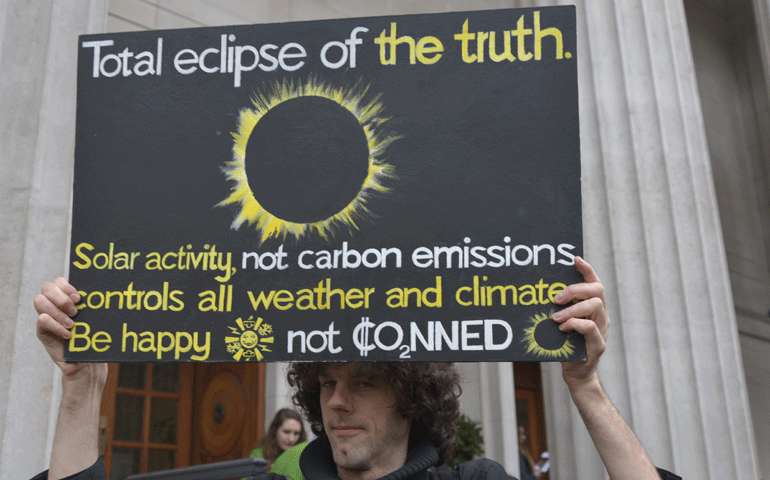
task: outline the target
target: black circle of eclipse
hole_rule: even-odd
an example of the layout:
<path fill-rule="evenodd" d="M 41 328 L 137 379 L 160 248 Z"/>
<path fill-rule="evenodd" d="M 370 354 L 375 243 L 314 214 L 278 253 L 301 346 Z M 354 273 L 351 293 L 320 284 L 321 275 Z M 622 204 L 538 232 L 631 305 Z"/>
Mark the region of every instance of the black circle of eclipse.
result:
<path fill-rule="evenodd" d="M 368 174 L 369 162 L 368 138 L 355 115 L 333 100 L 317 96 L 303 96 L 284 101 L 273 107 L 259 119 L 248 139 L 245 154 L 245 168 L 249 186 L 255 198 L 266 211 L 281 220 L 298 223 L 311 223 L 325 220 L 341 211 L 358 196 Z"/>
<path fill-rule="evenodd" d="M 550 319 L 546 319 L 539 322 L 536 326 L 534 332 L 534 340 L 536 344 L 545 350 L 552 351 L 560 349 L 567 341 L 565 334 L 559 330 L 559 324 Z"/>

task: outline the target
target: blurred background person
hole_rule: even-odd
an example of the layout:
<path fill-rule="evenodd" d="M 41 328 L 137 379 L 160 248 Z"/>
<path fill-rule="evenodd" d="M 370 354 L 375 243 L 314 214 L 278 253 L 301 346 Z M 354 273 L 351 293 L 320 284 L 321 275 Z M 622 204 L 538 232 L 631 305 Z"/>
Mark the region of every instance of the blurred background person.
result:
<path fill-rule="evenodd" d="M 268 462 L 267 471 L 269 472 L 273 463 L 280 454 L 296 444 L 307 440 L 307 436 L 302 418 L 298 412 L 288 408 L 283 408 L 277 412 L 270 424 L 267 432 L 250 454 L 251 458 L 265 458 Z"/>
<path fill-rule="evenodd" d="M 518 426 L 519 460 L 520 475 L 521 480 L 538 480 L 541 478 L 541 474 L 535 463 L 531 453 L 531 450 L 528 436 L 525 429 L 521 426 Z"/>

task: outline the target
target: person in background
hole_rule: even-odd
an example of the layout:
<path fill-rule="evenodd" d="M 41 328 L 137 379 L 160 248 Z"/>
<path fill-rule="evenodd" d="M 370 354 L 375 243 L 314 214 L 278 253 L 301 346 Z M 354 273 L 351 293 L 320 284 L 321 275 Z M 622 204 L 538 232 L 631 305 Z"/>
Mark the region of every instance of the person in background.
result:
<path fill-rule="evenodd" d="M 303 441 L 296 444 L 279 455 L 277 459 L 272 464 L 270 472 L 275 474 L 282 475 L 291 480 L 306 480 L 299 466 L 300 458 L 305 448 L 311 442 L 307 441 Z"/>
<path fill-rule="evenodd" d="M 267 471 L 269 471 L 272 465 L 280 454 L 296 444 L 307 440 L 307 436 L 302 418 L 300 414 L 293 410 L 288 408 L 283 408 L 276 413 L 268 428 L 267 432 L 257 445 L 257 447 L 251 452 L 250 457 L 255 458 L 263 458 L 268 461 Z"/>
<path fill-rule="evenodd" d="M 535 467 L 535 463 L 532 454 L 528 436 L 524 427 L 520 426 L 518 428 L 519 458 L 520 480 L 535 480 L 540 479 L 541 474 Z"/>

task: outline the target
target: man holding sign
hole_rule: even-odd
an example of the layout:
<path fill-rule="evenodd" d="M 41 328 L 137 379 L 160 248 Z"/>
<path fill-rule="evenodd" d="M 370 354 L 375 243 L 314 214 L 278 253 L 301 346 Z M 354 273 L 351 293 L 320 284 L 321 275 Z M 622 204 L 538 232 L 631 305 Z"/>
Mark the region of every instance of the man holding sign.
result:
<path fill-rule="evenodd" d="M 452 361 L 574 360 L 563 364 L 563 377 L 612 478 L 658 478 L 658 473 L 638 440 L 607 397 L 598 377 L 598 361 L 605 348 L 609 322 L 602 285 L 591 267 L 583 260 L 575 7 L 559 7 L 403 16 L 85 36 L 79 47 L 71 277 L 78 290 L 62 278 L 45 285 L 36 300 L 38 336 L 63 374 L 63 393 L 49 477 L 103 478 L 106 472 L 98 459 L 96 432 L 107 361 L 297 361 L 288 377 L 318 437 L 304 452 L 299 463 L 306 480 L 440 479 L 429 468 L 444 463 L 455 441 L 460 383 Z M 500 464 L 480 459 L 460 466 L 458 479 L 508 478 Z"/>
<path fill-rule="evenodd" d="M 459 380 L 452 364 L 403 363 L 398 364 L 347 363 L 343 364 L 295 363 L 289 374 L 290 381 L 298 390 L 294 398 L 305 411 L 319 438 L 307 447 L 300 461 L 303 475 L 309 480 L 372 480 L 387 476 L 394 479 L 436 479 L 442 475 L 427 469 L 444 462 L 456 435 L 451 425 L 458 412 Z M 581 332 L 586 338 L 587 361 L 562 363 L 564 380 L 611 478 L 680 478 L 668 472 L 656 469 L 639 441 L 611 403 L 599 380 L 598 361 L 605 349 L 609 321 L 603 287 L 591 266 L 577 256 L 575 264 L 585 281 L 569 286 L 556 297 L 556 303 L 564 305 L 576 300 L 581 300 L 553 315 L 561 330 Z M 38 314 L 37 335 L 63 374 L 63 394 L 47 479 L 95 479 L 107 476 L 98 457 L 97 432 L 101 396 L 107 373 L 106 363 L 67 363 L 62 360 L 80 295 L 64 278 L 45 284 L 34 302 Z M 459 466 L 459 478 L 508 478 L 501 466 L 488 460 L 476 460 Z M 421 396 L 422 407 L 414 405 Z M 46 478 L 45 473 L 35 478 Z"/>

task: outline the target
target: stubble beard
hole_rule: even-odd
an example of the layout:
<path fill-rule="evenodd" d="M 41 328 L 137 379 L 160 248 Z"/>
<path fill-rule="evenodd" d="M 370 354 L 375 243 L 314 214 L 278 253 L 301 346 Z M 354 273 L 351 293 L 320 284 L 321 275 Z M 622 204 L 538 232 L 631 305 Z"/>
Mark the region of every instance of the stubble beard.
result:
<path fill-rule="evenodd" d="M 373 456 L 370 448 L 364 445 L 337 445 L 332 441 L 331 443 L 334 462 L 338 468 L 350 471 L 365 471 L 371 469 L 373 465 L 372 462 Z"/>

